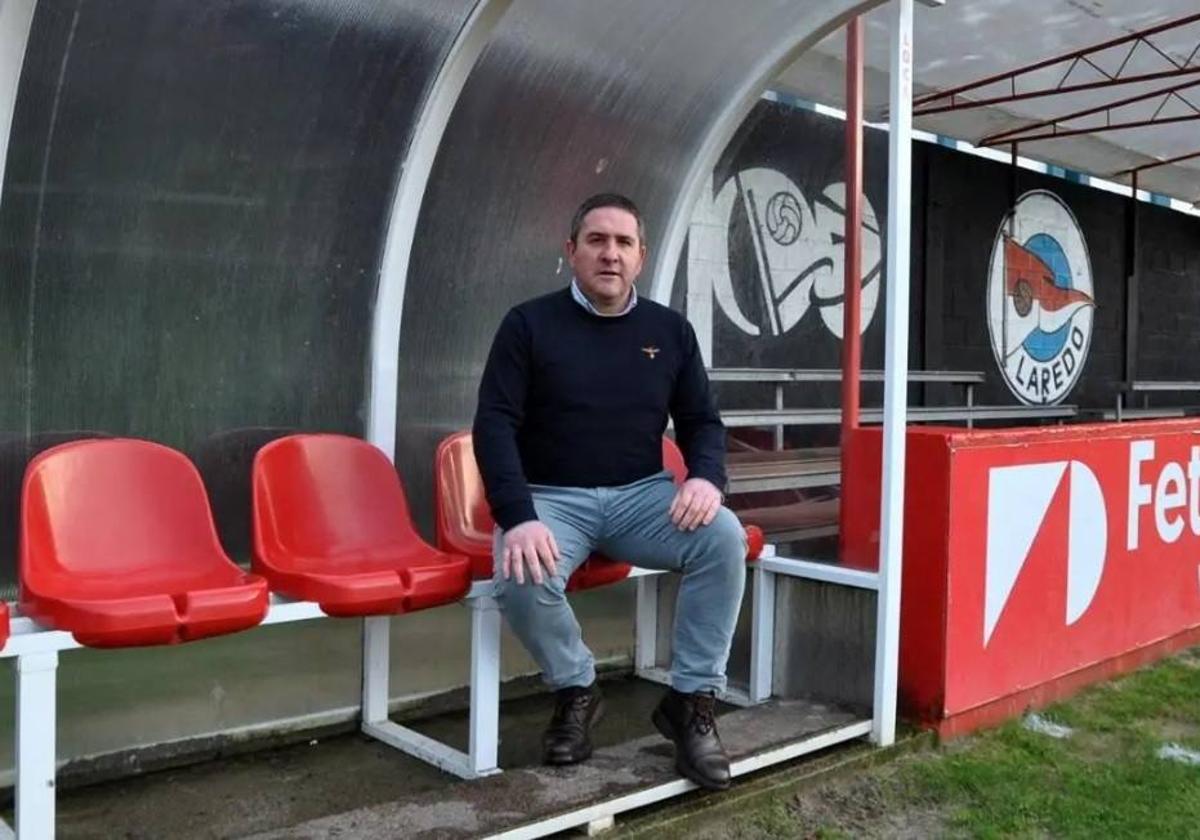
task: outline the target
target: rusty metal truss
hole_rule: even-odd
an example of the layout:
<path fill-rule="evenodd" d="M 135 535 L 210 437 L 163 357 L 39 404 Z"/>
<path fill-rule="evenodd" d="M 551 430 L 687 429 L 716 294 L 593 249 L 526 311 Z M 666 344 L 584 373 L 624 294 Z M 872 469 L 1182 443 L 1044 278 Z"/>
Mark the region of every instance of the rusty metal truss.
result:
<path fill-rule="evenodd" d="M 1197 43 L 1182 62 L 1156 45 L 1150 38 L 1155 35 L 1200 23 L 1200 14 L 1193 14 L 1127 35 L 949 89 L 925 95 L 914 100 L 914 117 L 1003 104 L 1018 101 L 1178 77 L 1195 76 L 1200 82 L 1200 26 L 1197 33 Z M 1163 68 L 1148 72 L 1133 72 L 1129 70 L 1131 61 L 1139 50 L 1151 52 L 1163 61 Z M 1129 48 L 1115 71 L 1105 70 L 1097 59 L 1101 53 L 1127 44 Z M 1057 82 L 1047 85 L 1039 80 L 1055 66 L 1061 66 L 1063 71 Z M 985 89 L 1001 85 L 1008 82 L 1008 92 L 986 96 Z M 1102 78 L 1086 81 L 1078 80 L 1087 67 Z M 1022 80 L 1029 86 L 1020 90 Z"/>
<path fill-rule="evenodd" d="M 978 144 L 984 147 L 1101 133 L 1119 130 L 1140 128 L 1200 120 L 1200 108 L 1182 92 L 1190 88 L 1200 88 L 1200 79 L 1191 81 L 1045 120 L 986 136 Z M 1157 99 L 1158 103 L 1149 117 L 1133 118 L 1122 118 L 1117 114 L 1120 110 L 1142 102 L 1152 102 Z M 1173 100 L 1181 102 L 1189 113 L 1162 116 L 1163 109 Z M 1099 115 L 1099 120 L 1079 124 L 1081 120 Z"/>
<path fill-rule="evenodd" d="M 1115 179 L 1125 176 L 1132 176 L 1135 180 L 1140 172 L 1162 166 L 1174 164 L 1187 160 L 1200 158 L 1200 150 L 1164 159 L 1154 161 L 1114 173 L 1111 177 Z"/>

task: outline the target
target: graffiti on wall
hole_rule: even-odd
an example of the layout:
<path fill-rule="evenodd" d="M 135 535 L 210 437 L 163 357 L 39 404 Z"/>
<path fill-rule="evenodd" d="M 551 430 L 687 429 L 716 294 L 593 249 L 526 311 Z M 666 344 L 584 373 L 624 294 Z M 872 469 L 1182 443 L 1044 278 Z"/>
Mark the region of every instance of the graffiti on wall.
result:
<path fill-rule="evenodd" d="M 1023 194 L 999 226 L 991 253 L 987 298 L 988 325 L 993 352 L 1004 379 L 1013 394 L 1026 404 L 1057 404 L 1071 392 L 1085 366 L 1091 342 L 1095 302 L 1093 278 L 1086 242 L 1072 211 L 1052 192 L 1037 190 Z"/>
<path fill-rule="evenodd" d="M 714 299 L 722 315 L 746 336 L 783 336 L 808 317 L 818 317 L 837 340 L 843 335 L 845 186 L 841 182 L 831 183 L 810 200 L 789 177 L 771 168 L 755 167 L 741 170 L 727 180 L 712 196 L 703 196 L 695 209 L 690 227 L 688 273 L 689 318 L 705 320 Z M 863 196 L 863 257 L 861 330 L 865 332 L 873 320 L 881 283 L 881 242 L 879 222 L 869 201 Z M 743 270 L 731 265 L 732 232 L 743 224 L 750 240 L 754 264 Z M 750 307 L 745 304 L 753 297 L 758 305 Z"/>

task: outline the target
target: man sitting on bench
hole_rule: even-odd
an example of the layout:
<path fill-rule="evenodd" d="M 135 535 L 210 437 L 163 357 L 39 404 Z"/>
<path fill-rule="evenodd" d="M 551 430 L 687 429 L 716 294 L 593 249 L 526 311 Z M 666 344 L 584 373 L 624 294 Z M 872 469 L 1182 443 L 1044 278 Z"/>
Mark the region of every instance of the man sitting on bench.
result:
<path fill-rule="evenodd" d="M 655 726 L 675 744 L 677 770 L 701 786 L 720 789 L 730 785 L 729 761 L 714 726 L 715 693 L 725 686 L 725 669 L 744 586 L 746 537 L 735 515 L 723 506 L 725 431 L 712 399 L 697 341 L 690 324 L 677 312 L 637 295 L 634 285 L 646 255 L 643 220 L 635 204 L 622 195 L 602 194 L 587 199 L 576 212 L 564 250 L 575 275 L 570 286 L 516 306 L 506 314 L 495 337 L 481 382 L 472 440 L 497 528 L 495 596 L 511 627 L 541 667 L 544 679 L 556 692 L 556 708 L 542 742 L 546 763 L 571 765 L 592 755 L 591 732 L 604 707 L 595 679 L 594 661 L 564 591 L 569 576 L 594 550 L 635 565 L 683 574 L 676 607 L 670 689 L 652 715 Z M 678 489 L 663 466 L 660 441 L 670 413 L 688 469 L 688 478 Z"/>

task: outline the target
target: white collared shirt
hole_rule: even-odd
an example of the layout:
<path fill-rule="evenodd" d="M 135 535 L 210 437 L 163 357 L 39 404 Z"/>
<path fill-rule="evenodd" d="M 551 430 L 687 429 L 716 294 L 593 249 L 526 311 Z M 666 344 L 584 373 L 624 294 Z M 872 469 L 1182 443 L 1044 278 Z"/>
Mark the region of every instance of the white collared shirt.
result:
<path fill-rule="evenodd" d="M 609 314 L 598 311 L 578 286 L 577 280 L 573 277 L 570 286 L 572 297 L 579 305 L 592 314 L 602 317 L 620 317 L 631 311 L 638 301 L 636 286 L 631 286 L 629 299 L 627 304 L 621 312 Z"/>

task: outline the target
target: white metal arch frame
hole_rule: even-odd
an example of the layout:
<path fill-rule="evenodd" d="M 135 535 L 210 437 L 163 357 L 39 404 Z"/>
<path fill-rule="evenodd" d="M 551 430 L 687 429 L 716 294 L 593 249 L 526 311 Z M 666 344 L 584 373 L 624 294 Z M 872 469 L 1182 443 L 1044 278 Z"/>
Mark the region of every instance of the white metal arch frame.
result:
<path fill-rule="evenodd" d="M 912 74 L 912 0 L 893 0 L 896 9 L 892 68 L 892 127 L 889 190 L 889 266 L 887 369 L 885 400 L 885 464 L 880 575 L 860 584 L 879 591 L 878 659 L 885 673 L 876 679 L 875 740 L 886 745 L 894 736 L 895 675 L 904 469 L 904 434 L 907 330 L 909 158 Z M 53 676 L 59 650 L 76 646 L 64 633 L 47 633 L 37 649 L 10 643 L 4 654 L 18 658 L 17 755 L 29 755 L 17 809 L 18 828 L 25 836 L 52 837 L 54 818 L 54 759 L 52 722 L 48 730 L 22 719 L 28 709 L 41 721 L 54 720 Z M 407 263 L 417 213 L 434 154 L 455 100 L 496 19 L 471 36 L 472 22 L 488 8 L 498 17 L 510 3 L 481 0 L 456 44 L 456 48 L 439 77 L 430 99 L 442 104 L 427 103 L 419 123 L 429 135 L 423 176 L 411 153 L 408 164 L 418 171 L 404 175 L 420 179 L 412 194 L 398 189 L 397 206 L 413 214 L 406 229 L 389 230 L 389 247 L 398 238 L 392 256 Z M 6 153 L 17 84 L 36 0 L 0 0 L 0 119 L 1 139 Z M 280 604 L 269 623 L 316 618 L 317 612 L 313 604 Z M 674 782 L 652 795 L 686 792 L 686 782 Z M 602 806 L 614 811 L 635 805 L 627 798 Z M 790 759 L 799 752 L 772 755 L 771 762 Z M 447 85 L 445 98 L 435 96 L 443 81 Z M 399 310 L 393 323 L 398 343 Z M 757 758 L 748 771 L 764 765 Z M 398 292 L 403 299 L 403 271 Z M 394 407 L 389 418 L 394 430 Z M 400 200 L 406 193 L 412 204 Z"/>
<path fill-rule="evenodd" d="M 789 566 L 795 575 L 875 589 L 877 596 L 875 671 L 871 740 L 885 746 L 895 742 L 899 628 L 907 402 L 909 277 L 913 56 L 913 0 L 892 0 L 889 124 L 889 179 L 888 208 L 883 471 L 881 501 L 880 571 L 868 581 L 805 561 L 775 561 Z M 770 81 L 802 53 L 838 27 L 888 0 L 870 0 L 847 4 L 835 18 L 823 23 L 801 17 L 793 26 L 794 38 L 780 40 L 780 49 L 767 55 L 711 125 L 673 206 L 655 264 L 650 297 L 665 305 L 670 305 L 679 259 L 696 202 L 709 182 L 718 159 Z M 656 600 L 653 579 L 639 579 L 639 620 Z M 652 657 L 652 650 L 638 650 L 639 663 Z M 639 628 L 639 638 L 653 636 Z"/>
<path fill-rule="evenodd" d="M 19 83 L 34 13 L 38 0 L 0 0 L 0 186 L 3 182 Z"/>
<path fill-rule="evenodd" d="M 431 172 L 449 120 L 469 76 L 499 21 L 512 4 L 512 0 L 479 0 L 453 42 L 420 110 L 401 171 L 390 214 L 373 317 L 369 370 L 366 438 L 394 461 L 395 453 L 400 335 L 407 278 L 418 219 Z"/>
<path fill-rule="evenodd" d="M 2 201 L 2 189 L 20 80 L 37 0 L 0 0 L 0 201 Z M 37 820 L 37 814 L 29 815 L 31 809 L 35 812 L 48 805 L 53 820 L 53 792 L 38 791 L 33 805 L 18 806 L 16 823 L 20 826 L 22 820 Z M 19 666 L 21 674 L 44 672 L 47 666 L 45 657 L 35 657 Z M 53 775 L 54 757 L 52 753 L 47 756 L 37 756 L 36 772 Z M 15 736 L 17 752 L 24 747 L 29 751 L 31 745 L 21 743 L 28 733 L 23 734 L 18 720 Z M 0 837 L 12 837 L 13 833 L 11 828 L 0 821 Z M 50 711 L 53 715 L 53 697 L 50 697 Z M 21 704 L 18 702 L 18 718 Z"/>
<path fill-rule="evenodd" d="M 653 268 L 650 298 L 669 306 L 680 255 L 689 229 L 693 209 L 704 187 L 711 179 L 713 170 L 725 148 L 770 83 L 802 54 L 853 18 L 883 4 L 888 0 L 845 0 L 833 18 L 828 18 L 828 8 L 799 12 L 791 22 L 789 34 L 779 39 L 777 49 L 765 54 L 723 110 L 713 119 L 692 162 L 669 216 Z"/>
<path fill-rule="evenodd" d="M 885 373 L 880 531 L 880 566 L 877 605 L 874 702 L 872 740 L 885 747 L 895 740 L 898 675 L 898 660 L 906 443 L 909 313 L 913 59 L 913 0 L 893 0 L 890 54 L 889 96 L 889 157 L 886 273 L 888 284 L 886 294 Z"/>

